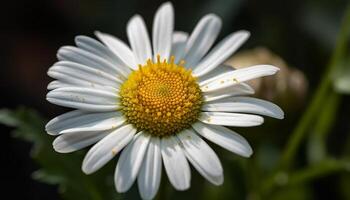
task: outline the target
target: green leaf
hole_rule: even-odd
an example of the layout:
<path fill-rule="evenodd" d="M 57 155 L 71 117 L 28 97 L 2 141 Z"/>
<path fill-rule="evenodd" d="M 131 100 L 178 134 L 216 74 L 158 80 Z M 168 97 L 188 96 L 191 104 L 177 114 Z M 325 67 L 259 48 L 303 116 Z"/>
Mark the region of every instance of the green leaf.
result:
<path fill-rule="evenodd" d="M 0 110 L 0 123 L 4 124 L 8 126 L 14 127 L 12 134 L 15 137 L 33 143 L 30 155 L 42 168 L 32 174 L 33 179 L 48 184 L 57 184 L 61 195 L 65 199 L 71 200 L 80 199 L 93 200 L 116 199 L 120 199 L 123 197 L 115 191 L 113 183 L 113 175 L 115 163 L 111 163 L 93 175 L 85 175 L 81 170 L 81 163 L 86 152 L 81 151 L 70 154 L 60 154 L 54 151 L 52 147 L 52 143 L 53 137 L 46 134 L 44 129 L 46 120 L 39 115 L 36 111 L 26 108 L 20 108 L 12 112 L 11 110 L 5 109 Z"/>
<path fill-rule="evenodd" d="M 19 122 L 14 115 L 14 113 L 7 109 L 4 109 L 0 110 L 0 122 L 5 125 L 9 126 L 13 126 L 11 127 L 18 125 Z"/>

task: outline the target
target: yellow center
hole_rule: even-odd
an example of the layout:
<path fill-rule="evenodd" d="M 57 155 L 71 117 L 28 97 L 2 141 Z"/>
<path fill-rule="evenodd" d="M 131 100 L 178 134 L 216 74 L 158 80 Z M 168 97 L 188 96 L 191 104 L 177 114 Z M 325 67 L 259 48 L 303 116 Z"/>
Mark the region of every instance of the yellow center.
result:
<path fill-rule="evenodd" d="M 159 137 L 173 135 L 184 129 L 189 127 L 198 117 L 202 103 L 202 96 L 201 91 L 195 79 L 191 74 L 191 70 L 184 68 L 183 63 L 177 64 L 174 63 L 174 57 L 170 58 L 170 62 L 160 62 L 159 55 L 156 64 L 149 59 L 144 67 L 140 65 L 138 70 L 131 73 L 128 78 L 121 87 L 120 92 L 122 111 L 126 117 L 128 122 L 134 125 L 140 130 L 144 130 L 154 136 Z"/>

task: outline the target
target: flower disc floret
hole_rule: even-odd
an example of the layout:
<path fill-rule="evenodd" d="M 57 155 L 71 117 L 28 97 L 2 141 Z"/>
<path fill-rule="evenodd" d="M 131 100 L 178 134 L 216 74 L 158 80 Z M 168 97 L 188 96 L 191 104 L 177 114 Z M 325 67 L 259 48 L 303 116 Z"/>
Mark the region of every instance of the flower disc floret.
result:
<path fill-rule="evenodd" d="M 171 58 L 169 63 L 165 60 L 161 62 L 158 55 L 157 62 L 148 61 L 144 66 L 139 65 L 139 69 L 131 73 L 128 78 L 121 87 L 120 91 L 120 95 L 122 111 L 129 123 L 131 123 L 138 129 L 143 130 L 152 135 L 161 137 L 173 135 L 188 127 L 197 120 L 200 112 L 200 108 L 202 104 L 202 96 L 201 91 L 195 77 L 192 76 L 191 70 L 187 70 L 183 65 L 183 62 L 179 64 L 174 64 L 174 57 Z"/>

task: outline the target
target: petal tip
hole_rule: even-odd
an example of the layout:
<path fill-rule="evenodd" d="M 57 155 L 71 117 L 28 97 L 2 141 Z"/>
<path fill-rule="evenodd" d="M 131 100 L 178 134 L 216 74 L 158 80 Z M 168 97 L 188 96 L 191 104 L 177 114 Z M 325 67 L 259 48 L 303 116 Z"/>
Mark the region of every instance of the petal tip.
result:
<path fill-rule="evenodd" d="M 123 193 L 127 192 L 129 188 L 124 187 L 123 184 L 118 184 L 118 180 L 120 180 L 116 178 L 115 183 L 115 188 L 118 193 Z"/>
<path fill-rule="evenodd" d="M 102 41 L 104 40 L 102 40 L 105 35 L 105 34 L 99 31 L 100 30 L 96 30 L 93 32 L 96 37 L 100 40 Z"/>
<path fill-rule="evenodd" d="M 84 159 L 81 169 L 84 174 L 89 175 L 93 173 L 94 171 L 94 170 L 88 167 L 87 168 L 88 163 L 87 165 Z"/>
<path fill-rule="evenodd" d="M 210 13 L 206 15 L 205 18 L 207 19 L 210 18 L 208 19 L 219 20 L 221 23 L 221 18 L 216 14 L 214 13 Z"/>
<path fill-rule="evenodd" d="M 184 191 L 189 189 L 190 188 L 190 184 L 186 185 L 180 186 L 175 187 L 174 185 L 174 188 L 179 191 Z"/>
<path fill-rule="evenodd" d="M 45 128 L 45 130 L 48 135 L 55 136 L 58 134 L 48 128 Z"/>
<path fill-rule="evenodd" d="M 284 112 L 281 110 L 281 112 L 280 117 L 279 115 L 277 119 L 280 119 L 281 120 L 285 118 Z"/>
<path fill-rule="evenodd" d="M 238 38 L 239 36 L 242 43 L 243 43 L 250 37 L 251 33 L 249 31 L 245 30 L 240 30 L 238 31 L 233 33 L 233 34 L 238 36 Z"/>
<path fill-rule="evenodd" d="M 219 186 L 223 184 L 224 182 L 224 178 L 223 174 L 218 177 L 217 178 L 215 181 L 216 182 L 212 182 L 214 185 Z"/>
<path fill-rule="evenodd" d="M 139 20 L 143 21 L 142 16 L 140 14 L 136 14 L 134 15 L 129 19 L 128 24 L 128 25 L 134 22 L 135 20 Z"/>
<path fill-rule="evenodd" d="M 81 35 L 77 35 L 77 37 L 76 35 L 74 39 L 75 43 L 79 43 L 80 41 L 85 39 L 86 37 L 87 39 L 87 36 Z"/>
<path fill-rule="evenodd" d="M 168 2 L 165 2 L 159 6 L 159 9 L 172 9 L 173 11 L 173 5 L 170 1 L 166 1 Z"/>
<path fill-rule="evenodd" d="M 275 74 L 277 72 L 281 69 L 279 67 L 272 65 L 266 64 L 266 67 L 269 67 L 272 71 L 273 69 Z"/>
<path fill-rule="evenodd" d="M 246 158 L 250 158 L 253 154 L 253 150 L 252 148 L 246 140 L 246 145 L 243 146 L 246 147 L 242 149 L 242 153 L 240 154 L 239 155 Z"/>
<path fill-rule="evenodd" d="M 64 148 L 60 148 L 59 144 L 60 142 L 60 137 L 58 137 L 53 141 L 52 145 L 54 150 L 58 153 L 70 153 L 66 151 L 65 152 Z"/>

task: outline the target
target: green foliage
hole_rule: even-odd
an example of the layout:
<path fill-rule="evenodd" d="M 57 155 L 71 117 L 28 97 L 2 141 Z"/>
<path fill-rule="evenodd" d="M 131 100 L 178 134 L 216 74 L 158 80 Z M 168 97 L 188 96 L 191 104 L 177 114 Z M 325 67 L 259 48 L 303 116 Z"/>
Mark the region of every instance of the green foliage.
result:
<path fill-rule="evenodd" d="M 94 175 L 84 175 L 81 170 L 81 165 L 85 152 L 80 152 L 69 154 L 59 154 L 54 151 L 51 144 L 53 138 L 45 133 L 44 129 L 46 120 L 44 120 L 35 110 L 24 108 L 20 108 L 15 111 L 12 111 L 5 109 L 0 110 L 0 123 L 1 123 L 15 128 L 12 133 L 14 137 L 33 143 L 32 149 L 30 153 L 32 157 L 42 168 L 32 174 L 33 179 L 49 184 L 57 184 L 59 187 L 59 191 L 63 198 L 68 200 L 85 199 L 87 200 L 92 199 L 96 200 L 113 199 L 118 199 L 123 198 L 115 192 L 113 181 L 113 163 L 107 166 Z"/>

